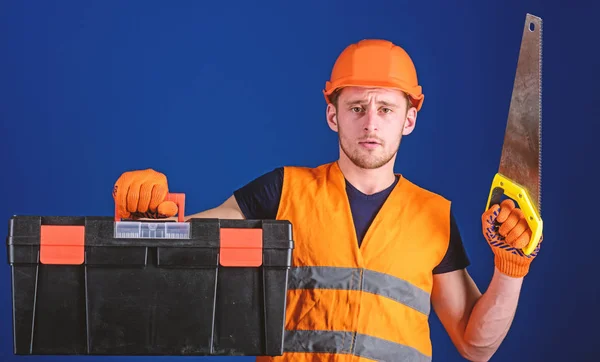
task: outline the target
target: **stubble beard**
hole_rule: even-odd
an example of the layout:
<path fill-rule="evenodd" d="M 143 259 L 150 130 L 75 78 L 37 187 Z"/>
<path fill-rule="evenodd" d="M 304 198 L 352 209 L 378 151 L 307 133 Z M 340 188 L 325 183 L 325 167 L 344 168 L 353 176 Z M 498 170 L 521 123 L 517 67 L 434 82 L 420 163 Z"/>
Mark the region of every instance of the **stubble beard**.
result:
<path fill-rule="evenodd" d="M 357 143 L 352 150 L 346 143 L 341 129 L 339 129 L 338 136 L 340 147 L 349 160 L 358 167 L 364 169 L 377 169 L 387 164 L 394 158 L 398 151 L 400 143 L 400 138 L 397 142 L 393 150 L 379 155 L 375 155 L 376 149 L 371 152 L 365 149 L 364 152 Z M 385 144 L 382 140 L 380 147 L 385 149 Z"/>

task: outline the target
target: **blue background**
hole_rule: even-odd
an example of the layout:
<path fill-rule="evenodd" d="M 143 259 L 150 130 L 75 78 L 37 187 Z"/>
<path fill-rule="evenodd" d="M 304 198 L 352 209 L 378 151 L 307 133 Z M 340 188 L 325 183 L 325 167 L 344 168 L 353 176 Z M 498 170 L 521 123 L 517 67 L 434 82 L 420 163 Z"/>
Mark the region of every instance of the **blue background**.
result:
<path fill-rule="evenodd" d="M 56 215 L 109 215 L 113 212 L 112 185 L 125 170 L 151 167 L 167 174 L 172 191 L 187 192 L 187 213 L 197 212 L 221 203 L 236 188 L 267 171 L 285 164 L 314 166 L 337 158 L 337 137 L 326 125 L 324 100 L 321 92 L 336 57 L 347 44 L 369 37 L 387 38 L 405 47 L 415 61 L 426 96 L 414 133 L 403 140 L 396 169 L 414 182 L 451 198 L 472 263 L 469 272 L 484 291 L 493 271 L 493 257 L 481 234 L 480 220 L 491 181 L 498 163 L 525 13 L 530 12 L 544 18 L 543 188 L 544 246 L 525 281 L 515 322 L 493 361 L 596 360 L 599 289 L 595 279 L 599 238 L 592 228 L 596 223 L 596 177 L 585 172 L 595 172 L 598 164 L 597 138 L 599 114 L 597 82 L 600 78 L 594 10 L 584 2 L 571 2 L 565 10 L 547 1 L 462 2 L 460 6 L 449 2 L 365 1 L 260 1 L 254 6 L 251 1 L 206 2 L 196 1 L 152 2 L 148 1 L 2 1 L 0 5 L 0 162 L 4 166 L 1 179 L 0 234 L 5 235 L 11 214 Z M 4 265 L 0 265 L 0 361 L 138 361 L 146 358 L 16 357 L 12 355 L 10 272 L 4 246 L 0 251 Z M 461 361 L 435 316 L 431 319 L 435 361 Z M 250 361 L 254 358 L 187 358 L 200 361 Z M 167 356 L 153 361 L 182 360 Z"/>

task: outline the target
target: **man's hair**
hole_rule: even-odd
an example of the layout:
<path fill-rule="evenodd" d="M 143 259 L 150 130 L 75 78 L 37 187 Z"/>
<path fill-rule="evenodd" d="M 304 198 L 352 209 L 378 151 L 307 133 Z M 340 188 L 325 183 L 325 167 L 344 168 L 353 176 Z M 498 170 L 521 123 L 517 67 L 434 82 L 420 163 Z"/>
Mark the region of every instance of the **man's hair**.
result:
<path fill-rule="evenodd" d="M 336 109 L 338 109 L 338 101 L 343 88 L 338 88 L 329 95 L 330 102 L 333 104 Z M 411 97 L 407 94 L 408 93 L 402 92 L 406 100 L 406 104 L 407 108 L 406 109 L 406 113 L 407 113 L 409 109 L 414 106 L 413 105 L 411 99 Z"/>

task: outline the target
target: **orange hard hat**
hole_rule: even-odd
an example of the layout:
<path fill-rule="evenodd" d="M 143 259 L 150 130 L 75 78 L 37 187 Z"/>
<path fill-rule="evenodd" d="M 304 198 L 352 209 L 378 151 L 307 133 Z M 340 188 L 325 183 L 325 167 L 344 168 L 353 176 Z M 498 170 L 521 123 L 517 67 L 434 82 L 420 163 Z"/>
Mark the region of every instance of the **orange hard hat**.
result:
<path fill-rule="evenodd" d="M 337 59 L 331 73 L 331 79 L 327 82 L 323 91 L 326 101 L 330 103 L 329 95 L 337 89 L 348 86 L 373 87 L 381 87 L 398 89 L 408 94 L 414 107 L 420 110 L 424 97 L 421 86 L 419 86 L 415 67 L 412 60 L 404 49 L 387 40 L 373 39 L 365 39 L 346 47 Z"/>

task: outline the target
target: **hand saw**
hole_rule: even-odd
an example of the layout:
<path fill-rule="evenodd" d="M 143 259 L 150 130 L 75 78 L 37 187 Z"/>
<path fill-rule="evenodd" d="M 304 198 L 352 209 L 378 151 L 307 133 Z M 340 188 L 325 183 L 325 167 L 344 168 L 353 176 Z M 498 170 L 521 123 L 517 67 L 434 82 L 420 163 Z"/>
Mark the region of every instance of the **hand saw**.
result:
<path fill-rule="evenodd" d="M 543 223 L 541 216 L 541 75 L 542 53 L 542 19 L 527 13 L 523 32 L 506 128 L 498 172 L 493 179 L 487 203 L 487 210 L 494 204 L 499 204 L 503 195 L 512 199 L 523 212 L 532 233 L 530 241 L 521 251 L 528 256 L 534 251 L 542 235 Z"/>

